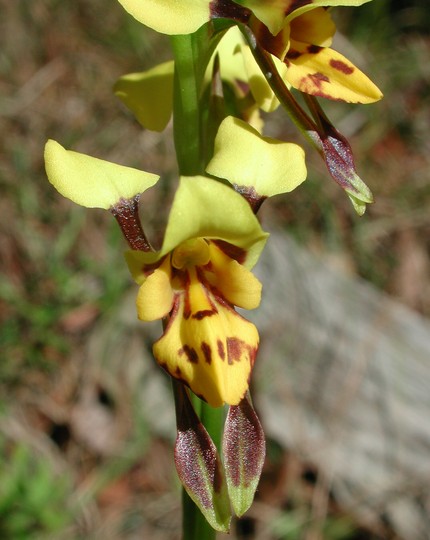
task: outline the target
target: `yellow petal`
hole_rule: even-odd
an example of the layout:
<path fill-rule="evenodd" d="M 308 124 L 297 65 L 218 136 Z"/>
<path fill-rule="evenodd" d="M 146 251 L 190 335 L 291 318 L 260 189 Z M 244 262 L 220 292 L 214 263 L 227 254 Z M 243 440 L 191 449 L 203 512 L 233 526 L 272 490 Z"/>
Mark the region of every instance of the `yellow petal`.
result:
<path fill-rule="evenodd" d="M 227 31 L 221 40 L 214 52 L 206 70 L 205 77 L 206 84 L 210 84 L 212 80 L 214 63 L 215 57 L 219 56 L 221 79 L 229 83 L 239 95 L 243 95 L 243 91 L 237 86 L 237 81 L 247 82 L 247 76 L 240 52 L 240 48 L 244 43 L 244 39 L 238 27 L 234 26 Z"/>
<path fill-rule="evenodd" d="M 295 0 L 238 0 L 238 3 L 252 10 L 257 19 L 263 23 L 269 30 L 274 37 L 280 32 L 284 25 L 285 15 L 290 6 L 296 3 Z"/>
<path fill-rule="evenodd" d="M 151 321 L 161 319 L 171 311 L 174 298 L 174 292 L 171 285 L 169 267 L 166 262 L 161 266 L 148 276 L 140 287 L 136 302 L 137 310 L 139 319 L 145 321 Z"/>
<path fill-rule="evenodd" d="M 370 79 L 342 55 L 332 49 L 314 47 L 300 42 L 292 41 L 286 60 L 288 67 L 286 78 L 292 86 L 302 92 L 321 97 L 353 103 L 371 103 L 381 99 L 382 93 Z"/>
<path fill-rule="evenodd" d="M 305 13 L 318 7 L 334 7 L 338 6 L 353 7 L 359 6 L 373 0 L 310 0 L 302 5 L 301 7 L 297 7 L 298 2 L 295 0 L 268 0 L 271 1 L 276 2 L 280 1 L 288 5 L 284 11 L 285 21 L 289 21 Z"/>
<path fill-rule="evenodd" d="M 336 31 L 336 27 L 331 18 L 330 12 L 321 7 L 307 12 L 293 19 L 290 24 L 291 28 L 291 39 L 293 40 L 316 45 L 322 47 L 328 47 L 332 44 L 332 39 Z"/>
<path fill-rule="evenodd" d="M 140 22 L 158 32 L 170 35 L 187 34 L 193 33 L 201 26 L 210 20 L 209 6 L 210 2 L 205 0 L 118 0 L 124 9 Z"/>
<path fill-rule="evenodd" d="M 208 243 L 202 238 L 196 238 L 185 241 L 181 244 L 173 251 L 172 258 L 172 266 L 178 269 L 183 269 L 190 265 L 194 266 L 196 265 L 200 266 L 205 265 L 209 262 L 210 254 Z"/>
<path fill-rule="evenodd" d="M 258 333 L 254 325 L 243 318 L 231 308 L 216 303 L 217 312 L 202 318 L 183 318 L 184 302 L 181 301 L 165 333 L 154 345 L 153 351 L 158 363 L 174 377 L 181 380 L 190 387 L 195 394 L 201 397 L 214 407 L 224 404 L 237 405 L 243 397 L 248 388 L 250 375 L 258 347 Z"/>
<path fill-rule="evenodd" d="M 145 268 L 150 269 L 157 265 L 158 261 L 175 250 L 179 246 L 189 240 L 201 238 L 217 239 L 231 246 L 232 250 L 236 252 L 238 260 L 248 268 L 252 268 L 256 264 L 269 234 L 263 231 L 258 220 L 246 200 L 233 189 L 209 177 L 198 176 L 194 177 L 182 177 L 173 202 L 161 251 L 153 252 L 139 252 L 131 251 L 126 253 L 126 259 L 133 277 L 140 284 L 141 274 L 145 274 Z"/>
<path fill-rule="evenodd" d="M 202 319 L 208 316 L 211 316 L 217 313 L 217 309 L 215 305 L 212 301 L 212 296 L 203 284 L 198 280 L 196 269 L 192 268 L 189 272 L 189 282 L 185 297 L 186 299 L 184 310 L 184 315 L 187 320 L 190 316 L 195 319 Z"/>
<path fill-rule="evenodd" d="M 215 238 L 237 247 L 242 252 L 243 264 L 250 269 L 255 265 L 267 239 L 268 234 L 263 231 L 256 217 L 245 199 L 231 188 L 218 181 L 205 177 L 197 176 L 195 177 L 182 177 L 173 202 L 161 251 L 156 254 L 146 254 L 150 262 L 170 252 L 182 243 L 192 238 Z"/>
<path fill-rule="evenodd" d="M 157 175 L 112 163 L 83 154 L 65 150 L 57 141 L 49 140 L 45 147 L 45 165 L 48 178 L 51 184 L 65 197 L 82 206 L 108 209 L 119 202 L 121 198 L 127 199 L 132 198 L 155 184 L 160 179 Z"/>
<path fill-rule="evenodd" d="M 125 259 L 130 272 L 134 280 L 140 285 L 145 281 L 147 272 L 145 274 L 145 268 L 146 262 L 143 256 L 144 252 L 135 250 L 129 250 L 124 253 Z"/>
<path fill-rule="evenodd" d="M 115 94 L 134 114 L 142 126 L 151 130 L 161 132 L 167 125 L 171 117 L 173 101 L 173 74 L 174 64 L 172 60 L 159 65 L 145 72 L 128 74 L 120 78 L 115 84 L 113 89 Z"/>
<path fill-rule="evenodd" d="M 262 286 L 259 280 L 247 269 L 236 261 L 227 256 L 221 249 L 212 242 L 210 245 L 211 255 L 211 261 L 214 274 L 211 284 L 216 288 L 227 301 L 236 306 L 246 309 L 255 309 L 260 303 Z M 212 277 L 208 275 L 208 280 Z"/>
<path fill-rule="evenodd" d="M 263 137 L 246 123 L 236 118 L 230 116 L 223 120 L 219 128 L 215 142 L 214 155 L 207 167 L 207 172 L 215 176 L 229 180 L 232 184 L 254 188 L 259 197 L 266 197 L 291 191 L 306 179 L 306 168 L 304 158 L 304 152 L 301 147 L 295 144 L 282 142 L 274 139 Z"/>

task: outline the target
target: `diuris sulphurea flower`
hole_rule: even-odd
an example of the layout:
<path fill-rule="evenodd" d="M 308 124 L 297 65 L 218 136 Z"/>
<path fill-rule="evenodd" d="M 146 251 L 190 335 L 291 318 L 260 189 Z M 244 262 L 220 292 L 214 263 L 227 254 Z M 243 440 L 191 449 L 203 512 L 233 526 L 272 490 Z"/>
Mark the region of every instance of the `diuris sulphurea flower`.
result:
<path fill-rule="evenodd" d="M 265 116 L 280 105 L 322 157 L 332 177 L 346 192 L 360 215 L 373 196 L 356 172 L 353 154 L 346 138 L 337 131 L 318 103 L 320 98 L 353 103 L 370 103 L 381 98 L 380 91 L 357 67 L 330 47 L 336 30 L 328 8 L 336 6 L 358 6 L 370 0 L 119 0 L 120 4 L 139 21 L 158 32 L 169 34 L 174 59 L 146 71 L 122 76 L 114 86 L 114 92 L 133 113 L 144 128 L 162 132 L 171 120 L 179 177 L 160 249 L 154 249 L 143 229 L 139 211 L 144 211 L 141 194 L 156 184 L 159 176 L 70 151 L 49 140 L 44 151 L 48 179 L 61 194 L 82 206 L 106 209 L 115 217 L 130 247 L 125 256 L 131 274 L 138 285 L 136 305 L 138 318 L 143 321 L 161 320 L 160 334 L 153 344 L 154 359 L 170 375 L 175 401 L 177 435 L 173 454 L 178 475 L 189 498 L 183 496 L 183 538 L 205 540 L 214 538 L 212 529 L 228 532 L 233 513 L 241 517 L 251 506 L 265 460 L 264 432 L 252 404 L 249 386 L 259 347 L 259 332 L 242 311 L 259 307 L 263 287 L 252 271 L 260 256 L 268 236 L 256 216 L 266 198 L 290 192 L 305 180 L 307 172 L 302 147 L 262 135 Z M 199 519 L 198 507 L 207 522 Z"/>
<path fill-rule="evenodd" d="M 237 191 L 215 179 L 201 176 L 181 178 L 170 212 L 162 246 L 159 251 L 153 251 L 147 242 L 126 253 L 126 259 L 133 277 L 140 286 L 137 298 L 138 317 L 144 321 L 162 319 L 166 322 L 164 332 L 153 348 L 155 359 L 170 375 L 186 384 L 197 395 L 215 407 L 223 404 L 238 405 L 246 393 L 259 342 L 257 328 L 235 310 L 235 306 L 245 309 L 255 309 L 260 303 L 261 285 L 251 272 L 263 248 L 267 235 L 261 228 L 254 212 L 268 196 L 291 191 L 306 178 L 305 155 L 299 146 L 266 138 L 242 121 L 228 116 L 222 123 L 215 141 L 214 157 L 208 165 L 210 174 L 230 181 Z M 46 144 L 45 157 L 48 178 L 60 193 L 83 206 L 110 209 L 117 218 L 144 191 L 157 182 L 158 176 L 66 150 L 53 140 Z"/>
<path fill-rule="evenodd" d="M 177 435 L 174 454 L 177 472 L 186 491 L 214 529 L 228 532 L 232 511 L 241 517 L 251 505 L 264 462 L 265 450 L 264 432 L 253 408 L 248 388 L 259 344 L 257 328 L 235 309 L 254 309 L 260 304 L 262 285 L 251 271 L 260 256 L 268 235 L 260 226 L 256 213 L 265 198 L 291 191 L 306 179 L 306 169 L 303 150 L 297 145 L 263 137 L 244 121 L 230 116 L 223 119 L 215 138 L 213 155 L 207 167 L 208 176 L 181 176 L 171 207 L 161 249 L 155 252 L 145 235 L 139 217 L 139 202 L 141 194 L 158 182 L 159 176 L 66 150 L 55 141 L 48 141 L 45 148 L 45 164 L 49 181 L 62 195 L 83 206 L 109 210 L 116 218 L 131 248 L 125 256 L 132 275 L 140 287 L 136 301 L 138 317 L 144 321 L 163 320 L 163 333 L 153 346 L 154 358 L 173 378 L 177 424 Z M 222 416 L 222 404 L 229 404 L 229 409 L 225 421 L 222 448 L 225 466 L 213 441 L 193 407 L 189 389 L 204 401 L 204 406 Z"/>
<path fill-rule="evenodd" d="M 260 303 L 261 285 L 251 272 L 263 248 L 268 235 L 262 229 L 254 213 L 266 197 L 293 190 L 307 177 L 303 150 L 297 145 L 263 137 L 246 123 L 229 116 L 222 123 L 215 141 L 214 155 L 207 168 L 210 175 L 228 180 L 233 187 L 206 176 L 181 177 L 170 212 L 161 249 L 155 252 L 136 223 L 137 203 L 141 193 L 158 182 L 157 175 L 118 165 L 65 149 L 53 140 L 47 143 L 45 153 L 46 168 L 49 180 L 64 196 L 83 206 L 108 209 L 115 215 L 133 249 L 125 254 L 131 274 L 140 286 L 137 298 L 137 311 L 142 321 L 164 320 L 164 332 L 152 348 L 157 362 L 174 378 L 183 382 L 197 395 L 214 407 L 224 404 L 237 405 L 245 397 L 258 348 L 259 339 L 256 327 L 234 309 L 255 309 Z"/>
<path fill-rule="evenodd" d="M 140 285 L 137 301 L 138 317 L 145 321 L 168 318 L 163 336 L 154 345 L 153 350 L 156 360 L 171 376 L 184 382 L 197 395 L 214 407 L 224 404 L 237 405 L 245 394 L 258 348 L 259 337 L 256 327 L 235 311 L 234 305 L 248 310 L 255 308 L 260 304 L 261 284 L 250 271 L 263 247 L 267 236 L 262 230 L 248 203 L 232 189 L 212 179 L 201 177 L 182 177 L 170 213 L 162 249 L 155 253 L 132 251 L 126 253 L 126 259 L 133 276 Z"/>

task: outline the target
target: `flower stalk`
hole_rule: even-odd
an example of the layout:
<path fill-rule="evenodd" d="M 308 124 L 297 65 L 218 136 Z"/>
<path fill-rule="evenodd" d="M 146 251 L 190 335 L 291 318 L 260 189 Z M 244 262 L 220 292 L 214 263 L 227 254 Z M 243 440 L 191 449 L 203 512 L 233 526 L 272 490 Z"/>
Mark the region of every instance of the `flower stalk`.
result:
<path fill-rule="evenodd" d="M 205 68 L 210 58 L 207 40 L 202 40 L 199 34 L 206 32 L 208 28 L 204 27 L 195 34 L 187 35 L 171 36 L 171 42 L 175 60 L 173 107 L 174 139 L 178 166 L 181 174 L 188 175 L 194 175 L 204 173 L 205 169 L 205 151 L 203 147 L 204 138 L 202 119 L 202 87 Z M 216 536 L 216 531 L 183 488 L 182 500 L 183 504 L 183 540 L 214 540 Z M 224 417 L 224 407 L 213 408 L 193 394 L 191 394 L 191 405 L 216 448 L 220 449 Z M 180 382 L 173 381 L 177 417 L 179 422 L 181 402 L 180 396 L 185 390 Z"/>
<path fill-rule="evenodd" d="M 136 301 L 137 315 L 141 321 L 163 321 L 163 333 L 153 344 L 154 359 L 172 378 L 178 432 L 174 452 L 176 469 L 183 486 L 183 540 L 208 540 L 216 538 L 216 531 L 228 532 L 233 513 L 241 517 L 252 503 L 265 460 L 265 441 L 262 427 L 253 407 L 248 388 L 260 341 L 258 329 L 235 308 L 254 309 L 260 304 L 262 285 L 252 272 L 268 237 L 255 215 L 266 198 L 291 192 L 305 180 L 307 173 L 303 148 L 296 144 L 263 136 L 264 117 L 259 112 L 271 113 L 280 103 L 290 118 L 321 155 L 331 176 L 347 193 L 357 213 L 361 215 L 373 196 L 356 172 L 351 147 L 326 116 L 317 99 L 325 98 L 353 103 L 371 103 L 383 97 L 378 88 L 357 67 L 330 46 L 336 29 L 327 7 L 340 4 L 359 5 L 369 0 L 311 0 L 302 4 L 288 0 L 150 0 L 118 0 L 130 14 L 153 30 L 170 35 L 174 60 L 120 78 L 113 88 L 116 95 L 133 113 L 143 128 L 162 132 L 173 115 L 173 133 L 180 179 L 170 210 L 161 247 L 154 250 L 145 234 L 138 214 L 141 194 L 155 185 L 160 176 L 68 150 L 52 139 L 45 146 L 45 163 L 49 181 L 65 197 L 85 207 L 106 209 L 115 217 L 131 249 L 124 254 L 130 271 L 139 288 Z M 303 99 L 298 103 L 293 92 L 299 92 Z"/>
<path fill-rule="evenodd" d="M 152 248 L 143 230 L 139 215 L 139 206 L 140 194 L 137 194 L 136 196 L 130 199 L 122 199 L 110 208 L 110 211 L 115 218 L 131 249 L 146 252 L 152 251 Z"/>

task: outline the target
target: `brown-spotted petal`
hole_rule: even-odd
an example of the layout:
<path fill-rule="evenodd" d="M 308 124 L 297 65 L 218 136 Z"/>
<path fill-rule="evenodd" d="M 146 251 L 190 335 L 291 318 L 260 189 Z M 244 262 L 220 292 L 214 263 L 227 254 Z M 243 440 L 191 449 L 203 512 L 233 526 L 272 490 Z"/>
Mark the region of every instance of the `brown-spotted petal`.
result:
<path fill-rule="evenodd" d="M 341 54 L 328 47 L 320 47 L 297 41 L 292 41 L 285 61 L 288 67 L 286 79 L 293 87 L 302 92 L 320 97 L 352 103 L 372 103 L 382 98 L 382 94 L 375 84 L 362 72 Z"/>

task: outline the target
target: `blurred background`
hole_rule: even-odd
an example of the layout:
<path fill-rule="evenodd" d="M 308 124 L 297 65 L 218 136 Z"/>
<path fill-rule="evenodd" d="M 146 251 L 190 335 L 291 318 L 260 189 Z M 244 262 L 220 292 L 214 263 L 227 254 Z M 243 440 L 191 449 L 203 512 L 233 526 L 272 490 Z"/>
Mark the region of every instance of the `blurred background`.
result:
<path fill-rule="evenodd" d="M 45 179 L 42 148 L 49 137 L 69 148 L 123 164 L 163 174 L 162 189 L 146 196 L 142 217 L 159 236 L 170 195 L 170 180 L 176 176 L 170 128 L 162 135 L 144 131 L 112 94 L 112 85 L 121 74 L 144 70 L 170 57 L 168 39 L 149 31 L 127 16 L 117 2 L 97 0 L 0 0 L 0 461 L 0 537 L 6 539 L 178 539 L 180 524 L 180 488 L 173 469 L 172 448 L 175 432 L 169 382 L 152 360 L 151 343 L 161 332 L 157 325 L 141 325 L 136 321 L 134 303 L 136 291 L 121 255 L 127 246 L 110 214 L 81 208 L 60 197 Z M 328 316 L 321 311 L 322 324 L 309 324 L 317 309 L 312 302 L 300 303 L 300 326 L 304 339 L 277 352 L 276 340 L 262 320 L 263 347 L 255 380 L 255 399 L 268 433 L 268 457 L 256 503 L 244 519 L 234 524 L 230 538 L 331 540 L 428 539 L 429 465 L 419 460 L 430 450 L 428 386 L 430 368 L 423 362 L 429 349 L 430 281 L 430 90 L 430 13 L 426 1 L 379 0 L 355 9 L 339 8 L 334 15 L 340 31 L 334 46 L 367 73 L 386 95 L 382 102 L 364 107 L 322 103 L 330 118 L 352 143 L 359 173 L 373 191 L 376 202 L 361 219 L 355 216 L 346 196 L 328 176 L 319 157 L 308 151 L 308 180 L 296 192 L 263 205 L 262 220 L 278 240 L 288 234 L 287 244 L 275 243 L 260 276 L 279 285 L 262 309 L 267 321 L 287 321 L 277 329 L 282 334 L 298 325 L 297 306 L 301 298 L 321 297 L 341 283 L 344 291 Z M 396 350 L 406 350 L 372 391 L 358 391 L 370 371 L 354 387 L 357 393 L 357 419 L 375 419 L 369 395 L 393 396 L 384 402 L 384 415 L 396 410 L 391 432 L 377 426 L 365 453 L 348 454 L 357 476 L 347 478 L 348 470 L 331 470 L 337 456 L 325 457 L 323 445 L 301 446 L 286 419 L 313 434 L 315 426 L 328 440 L 333 438 L 331 409 L 315 423 L 315 415 L 303 423 L 290 405 L 281 403 L 298 372 L 297 361 L 306 371 L 299 381 L 318 381 L 304 388 L 299 383 L 295 401 L 315 413 L 325 367 L 315 353 L 326 318 L 333 316 L 340 334 L 353 306 L 354 332 L 368 332 L 373 320 L 363 306 L 386 306 L 388 321 L 379 335 L 402 335 Z M 423 485 L 393 484 L 394 500 L 376 486 L 378 504 L 369 502 L 367 474 L 377 445 L 391 448 L 394 439 L 403 456 L 422 467 L 410 473 L 422 478 Z M 281 110 L 268 119 L 267 134 L 305 144 Z M 415 378 L 398 406 L 399 390 L 413 371 Z M 285 298 L 273 314 L 277 292 L 285 287 Z M 398 470 L 395 459 L 386 468 L 391 482 Z M 363 434 L 364 424 L 349 422 L 347 428 Z M 359 496 L 368 506 L 357 503 L 358 478 L 365 479 Z M 374 367 L 390 345 L 389 340 L 375 357 Z M 333 330 L 324 342 L 332 347 L 337 338 Z M 345 337 L 345 359 L 353 348 Z M 284 271 L 295 277 L 283 280 Z"/>

